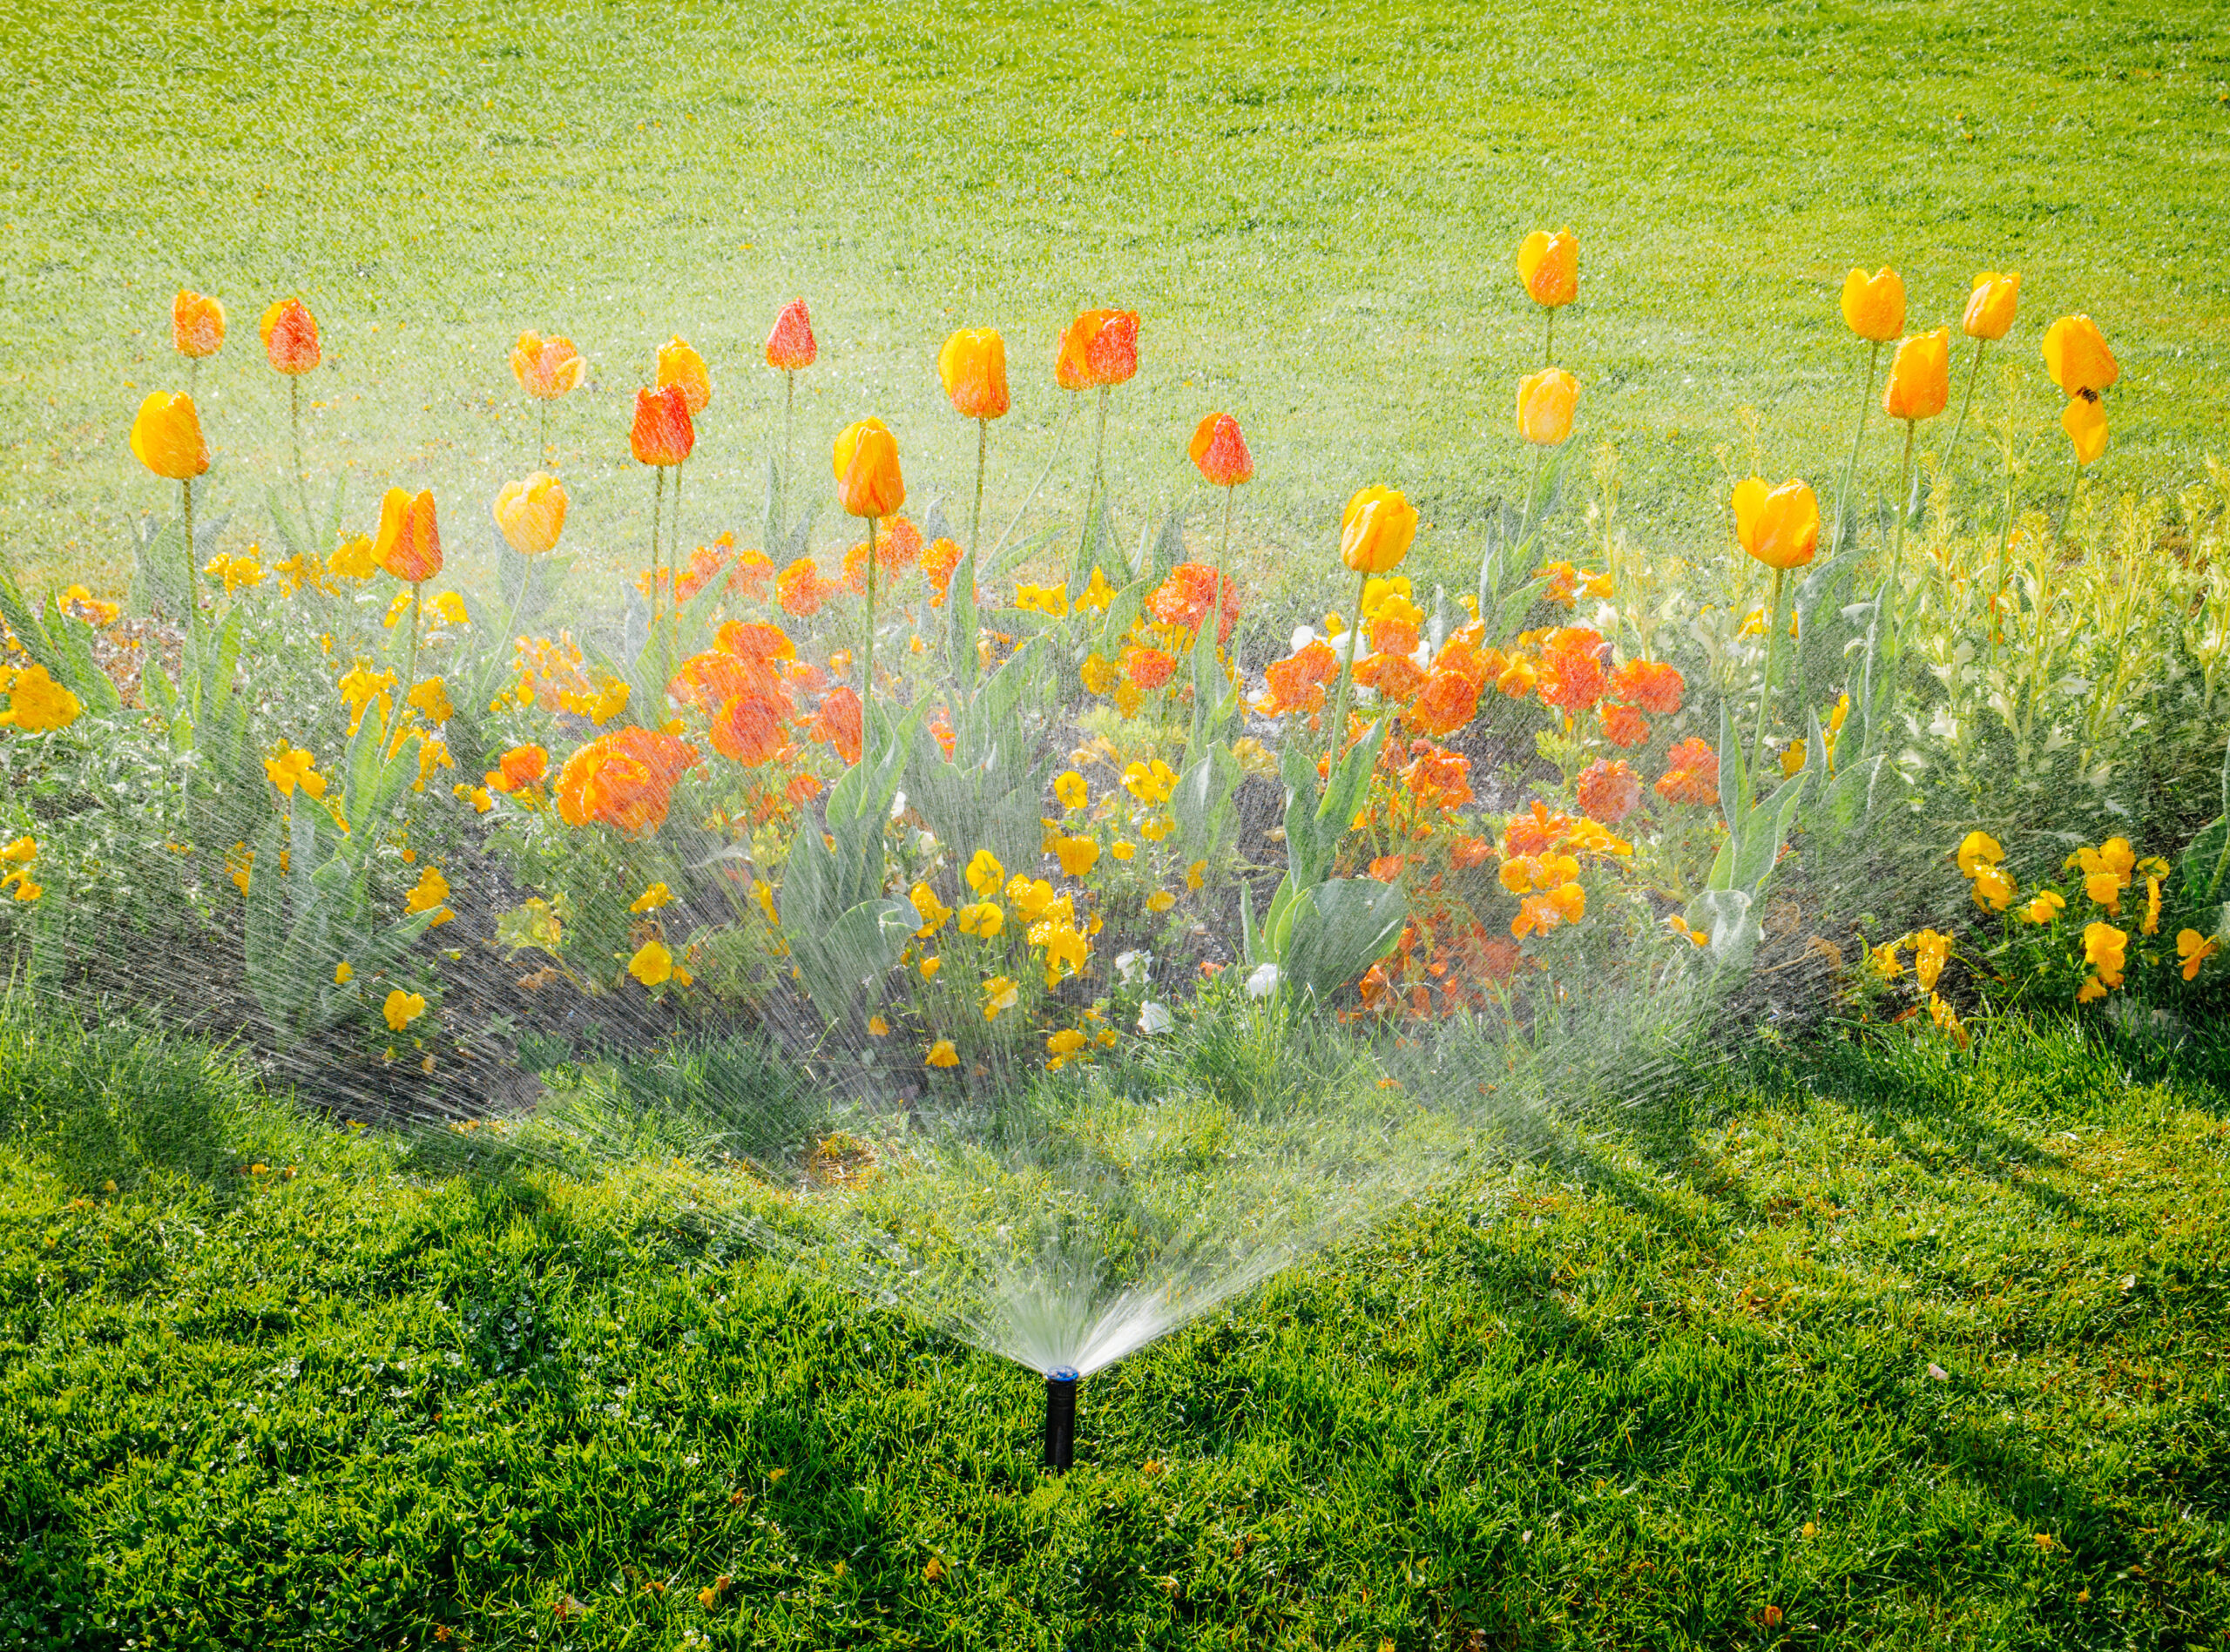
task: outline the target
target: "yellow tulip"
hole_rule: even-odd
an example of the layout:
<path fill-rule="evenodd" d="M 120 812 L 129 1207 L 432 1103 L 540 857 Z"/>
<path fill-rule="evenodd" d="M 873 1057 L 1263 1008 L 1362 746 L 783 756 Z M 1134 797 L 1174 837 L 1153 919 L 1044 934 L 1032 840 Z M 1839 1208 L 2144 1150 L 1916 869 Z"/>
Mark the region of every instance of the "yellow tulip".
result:
<path fill-rule="evenodd" d="M 1766 566 L 1781 571 L 1809 563 L 1815 553 L 1821 523 L 1816 496 L 1807 483 L 1794 479 L 1770 490 L 1761 478 L 1751 476 L 1737 485 L 1732 498 L 1739 541 L 1746 551 Z"/>
<path fill-rule="evenodd" d="M 145 397 L 131 428 L 129 442 L 133 455 L 153 474 L 172 481 L 186 482 L 209 470 L 211 460 L 193 398 L 181 393 L 155 392 Z"/>
<path fill-rule="evenodd" d="M 1904 329 L 1905 293 L 1900 275 L 1886 266 L 1869 277 L 1862 269 L 1854 268 L 1847 275 L 1841 294 L 1841 311 L 1846 322 L 1859 337 L 1878 343 L 1896 340 Z"/>
<path fill-rule="evenodd" d="M 658 351 L 656 388 L 680 388 L 687 410 L 693 419 L 709 404 L 711 394 L 708 369 L 700 354 L 677 335 Z"/>
<path fill-rule="evenodd" d="M 1517 432 L 1530 443 L 1544 447 L 1562 444 L 1570 435 L 1579 389 L 1577 381 L 1561 367 L 1549 367 L 1522 381 L 1517 392 Z"/>
<path fill-rule="evenodd" d="M 2103 455 L 2109 442 L 2108 425 L 2100 400 L 2094 393 L 2078 394 L 2071 398 L 2063 411 L 2060 421 L 2072 445 L 2079 466 L 2088 466 Z"/>
<path fill-rule="evenodd" d="M 832 456 L 841 509 L 854 516 L 878 518 L 892 515 L 904 503 L 905 492 L 895 438 L 880 419 L 868 418 L 847 427 L 836 439 Z"/>
<path fill-rule="evenodd" d="M 1419 516 L 1401 492 L 1381 486 L 1366 487 L 1353 496 L 1343 515 L 1341 557 L 1349 570 L 1362 574 L 1384 574 L 1398 565 L 1411 548 Z"/>
<path fill-rule="evenodd" d="M 2118 380 L 2118 365 L 2096 323 L 2087 314 L 2077 314 L 2056 320 L 2046 331 L 2042 347 L 2044 359 L 2052 381 L 2070 395 L 2104 390 Z"/>
<path fill-rule="evenodd" d="M 1932 418 L 1944 411 L 1949 397 L 1949 328 L 1941 328 L 1903 340 L 1898 346 L 1883 394 L 1884 411 L 1891 417 L 1913 421 Z"/>
<path fill-rule="evenodd" d="M 1558 307 L 1572 301 L 1577 293 L 1578 238 L 1568 227 L 1552 234 L 1537 229 L 1522 242 L 1516 260 L 1519 279 L 1534 301 L 1544 307 Z"/>
<path fill-rule="evenodd" d="M 1968 337 L 1997 341 L 2004 337 L 2015 318 L 2021 278 L 2017 273 L 1983 272 L 1977 276 L 1962 318 L 1962 330 Z"/>
<path fill-rule="evenodd" d="M 558 543 L 570 502 L 568 492 L 561 480 L 538 471 L 523 481 L 507 482 L 499 493 L 493 508 L 494 517 L 506 543 L 523 556 L 548 553 Z"/>

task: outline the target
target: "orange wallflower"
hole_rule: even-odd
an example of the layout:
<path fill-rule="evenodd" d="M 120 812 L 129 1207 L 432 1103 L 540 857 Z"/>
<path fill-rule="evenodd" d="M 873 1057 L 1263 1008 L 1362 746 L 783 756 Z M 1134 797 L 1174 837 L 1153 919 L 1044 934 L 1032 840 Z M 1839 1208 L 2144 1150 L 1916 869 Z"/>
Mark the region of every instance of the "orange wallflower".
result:
<path fill-rule="evenodd" d="M 1057 381 L 1062 388 L 1078 390 L 1126 382 L 1137 372 L 1139 316 L 1135 312 L 1097 308 L 1079 314 L 1064 331 L 1060 341 L 1056 366 Z"/>
<path fill-rule="evenodd" d="M 318 326 L 310 311 L 297 298 L 288 298 L 270 305 L 260 320 L 260 333 L 272 366 L 284 374 L 297 375 L 309 372 L 321 364 L 321 354 Z"/>
<path fill-rule="evenodd" d="M 1365 657 L 1355 668 L 1355 680 L 1359 685 L 1374 690 L 1388 698 L 1400 703 L 1413 699 L 1426 683 L 1426 673 L 1404 654 L 1373 654 Z"/>
<path fill-rule="evenodd" d="M 1476 714 L 1478 698 L 1484 687 L 1484 676 L 1455 670 L 1436 669 L 1429 677 L 1408 713 L 1412 723 L 1430 735 L 1444 736 L 1465 726 Z"/>
<path fill-rule="evenodd" d="M 1121 660 L 1122 671 L 1132 684 L 1142 691 L 1151 691 L 1164 687 L 1174 674 L 1177 663 L 1172 655 L 1158 649 L 1142 645 L 1133 645 L 1125 649 Z"/>
<path fill-rule="evenodd" d="M 512 747 L 498 758 L 498 767 L 486 774 L 484 783 L 490 790 L 510 793 L 539 783 L 548 772 L 548 751 L 536 743 Z"/>
<path fill-rule="evenodd" d="M 1646 742 L 1651 735 L 1651 726 L 1638 707 L 1619 702 L 1606 702 L 1599 709 L 1604 734 L 1613 745 L 1623 748 L 1631 748 Z"/>
<path fill-rule="evenodd" d="M 786 748 L 782 711 L 769 699 L 747 694 L 735 696 L 724 702 L 710 724 L 709 740 L 717 752 L 746 766 L 757 767 L 777 759 Z"/>
<path fill-rule="evenodd" d="M 1226 643 L 1240 611 L 1236 583 L 1206 564 L 1187 562 L 1177 565 L 1164 582 L 1146 599 L 1146 610 L 1157 622 L 1195 634 L 1212 607 L 1219 611 L 1218 644 Z"/>
<path fill-rule="evenodd" d="M 1628 701 L 1643 711 L 1662 716 L 1675 715 L 1681 708 L 1686 684 L 1681 673 L 1670 664 L 1636 658 L 1622 664 L 1613 672 L 1610 687 L 1620 700 Z"/>
<path fill-rule="evenodd" d="M 1338 676 L 1340 659 L 1329 645 L 1320 641 L 1308 643 L 1293 655 L 1272 663 L 1266 670 L 1267 694 L 1254 707 L 1262 715 L 1274 717 L 1294 711 L 1320 712 L 1327 703 L 1324 686 Z"/>
<path fill-rule="evenodd" d="M 942 606 L 953 574 L 963 553 L 962 548 L 951 538 L 940 537 L 929 544 L 922 554 L 921 567 L 933 590 L 932 606 Z"/>
<path fill-rule="evenodd" d="M 801 370 L 812 365 L 817 358 L 817 347 L 805 300 L 801 297 L 791 301 L 780 312 L 765 347 L 765 358 L 771 367 L 789 371 Z"/>
<path fill-rule="evenodd" d="M 721 625 L 715 638 L 717 647 L 747 659 L 770 661 L 795 659 L 796 646 L 779 625 L 760 622 L 728 621 Z"/>
<path fill-rule="evenodd" d="M 786 612 L 799 617 L 809 617 L 817 612 L 824 601 L 841 587 L 822 579 L 810 557 L 801 557 L 784 568 L 775 579 L 775 592 L 778 603 Z"/>
<path fill-rule="evenodd" d="M 693 654 L 679 664 L 666 687 L 669 697 L 710 717 L 727 700 L 741 696 L 767 701 L 786 715 L 792 709 L 788 692 L 778 673 L 765 658 L 746 657 L 720 648 Z"/>
<path fill-rule="evenodd" d="M 824 696 L 808 732 L 814 739 L 833 745 L 847 764 L 857 764 L 862 754 L 863 731 L 863 707 L 858 693 L 848 686 L 837 686 Z"/>
<path fill-rule="evenodd" d="M 685 772 L 702 760 L 694 746 L 675 737 L 631 725 L 592 739 L 571 756 L 561 768 L 554 791 L 559 819 L 571 827 L 601 822 L 634 837 L 656 832 L 667 816 L 673 786 Z"/>
<path fill-rule="evenodd" d="M 1608 645 L 1598 631 L 1584 627 L 1566 627 L 1551 630 L 1542 639 L 1540 696 L 1545 705 L 1572 713 L 1588 709 L 1601 698 L 1608 684 L 1601 658 Z"/>
<path fill-rule="evenodd" d="M 1583 770 L 1577 781 L 1577 797 L 1582 811 L 1590 818 L 1606 825 L 1617 825 L 1631 813 L 1639 802 L 1642 784 L 1639 776 L 1622 759 L 1599 759 Z"/>
<path fill-rule="evenodd" d="M 1718 804 L 1719 759 L 1706 742 L 1692 737 L 1677 743 L 1667 754 L 1667 769 L 1654 787 L 1659 795 L 1670 802 L 1687 803 L 1711 808 Z"/>

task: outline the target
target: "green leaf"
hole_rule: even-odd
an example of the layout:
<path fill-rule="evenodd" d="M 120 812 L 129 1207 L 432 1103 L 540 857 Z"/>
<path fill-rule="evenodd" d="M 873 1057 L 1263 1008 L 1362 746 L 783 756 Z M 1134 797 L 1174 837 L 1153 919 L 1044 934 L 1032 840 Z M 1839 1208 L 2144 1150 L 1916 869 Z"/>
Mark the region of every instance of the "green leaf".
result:
<path fill-rule="evenodd" d="M 1389 952 L 1395 944 L 1407 917 L 1407 899 L 1398 884 L 1384 884 L 1370 879 L 1337 879 L 1321 883 L 1299 896 L 1280 964 L 1283 986 L 1323 1004 Z"/>

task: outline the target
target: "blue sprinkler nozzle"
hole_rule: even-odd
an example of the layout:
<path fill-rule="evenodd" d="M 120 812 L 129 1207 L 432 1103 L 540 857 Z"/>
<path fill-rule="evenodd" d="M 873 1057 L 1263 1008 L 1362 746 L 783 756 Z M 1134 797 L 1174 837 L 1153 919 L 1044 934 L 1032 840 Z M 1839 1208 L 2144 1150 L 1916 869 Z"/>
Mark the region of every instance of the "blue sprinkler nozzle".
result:
<path fill-rule="evenodd" d="M 1046 1408 L 1044 1434 L 1044 1465 L 1059 1473 L 1071 1466 L 1075 1425 L 1076 1397 L 1080 1373 L 1071 1368 L 1061 1367 L 1046 1373 Z"/>

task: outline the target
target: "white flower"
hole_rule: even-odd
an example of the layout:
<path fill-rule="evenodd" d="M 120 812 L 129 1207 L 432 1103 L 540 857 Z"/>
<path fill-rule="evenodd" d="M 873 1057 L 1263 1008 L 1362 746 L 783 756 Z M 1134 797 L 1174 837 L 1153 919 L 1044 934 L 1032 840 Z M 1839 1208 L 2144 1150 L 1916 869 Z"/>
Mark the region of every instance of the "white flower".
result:
<path fill-rule="evenodd" d="M 1147 1035 L 1154 1035 L 1167 1032 L 1173 1027 L 1173 1017 L 1166 1006 L 1152 1001 L 1146 1001 L 1142 1005 L 1138 1024 L 1139 1032 Z"/>
<path fill-rule="evenodd" d="M 1134 949 L 1118 954 L 1114 961 L 1119 981 L 1126 985 L 1144 984 L 1148 975 L 1152 960 L 1152 952 Z"/>
<path fill-rule="evenodd" d="M 1250 974 L 1247 982 L 1247 990 L 1250 997 L 1258 1000 L 1268 998 L 1277 992 L 1281 979 L 1281 972 L 1278 966 L 1273 963 L 1266 963 L 1255 968 Z"/>

